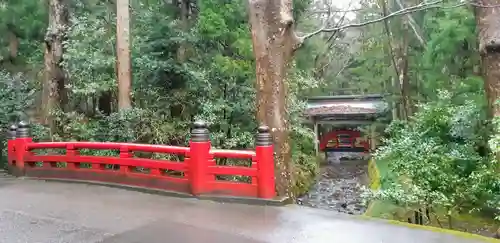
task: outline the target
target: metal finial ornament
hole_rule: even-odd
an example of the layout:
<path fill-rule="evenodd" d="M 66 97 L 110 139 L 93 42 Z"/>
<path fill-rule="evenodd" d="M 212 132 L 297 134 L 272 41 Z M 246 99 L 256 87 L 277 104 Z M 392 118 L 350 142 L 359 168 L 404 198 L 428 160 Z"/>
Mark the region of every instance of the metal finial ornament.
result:
<path fill-rule="evenodd" d="M 22 121 L 18 123 L 16 135 L 17 138 L 25 138 L 30 136 L 30 127 L 29 123 L 25 121 Z"/>
<path fill-rule="evenodd" d="M 258 131 L 256 138 L 256 146 L 267 146 L 272 145 L 272 137 L 270 133 L 270 129 L 268 126 L 262 125 L 257 128 L 257 132 Z"/>
<path fill-rule="evenodd" d="M 191 141 L 196 142 L 204 142 L 209 141 L 209 132 L 207 124 L 203 121 L 202 120 L 198 120 L 193 123 L 193 128 L 191 132 Z"/>
<path fill-rule="evenodd" d="M 18 128 L 17 125 L 13 124 L 9 127 L 9 128 L 7 132 L 7 138 L 10 140 L 12 140 L 16 138 L 17 128 Z"/>

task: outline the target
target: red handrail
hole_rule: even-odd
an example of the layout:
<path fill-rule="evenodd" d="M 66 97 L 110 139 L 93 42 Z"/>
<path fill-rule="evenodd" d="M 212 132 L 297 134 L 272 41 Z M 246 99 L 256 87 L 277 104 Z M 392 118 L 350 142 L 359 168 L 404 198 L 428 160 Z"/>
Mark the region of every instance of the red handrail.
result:
<path fill-rule="evenodd" d="M 111 150 L 118 150 L 122 148 L 126 148 L 130 151 L 155 152 L 160 153 L 169 153 L 184 154 L 190 151 L 188 147 L 157 145 L 140 144 L 130 143 L 101 142 L 39 142 L 37 143 L 27 143 L 27 150 L 40 149 L 48 149 L 73 147 L 75 149 L 88 149 Z"/>
<path fill-rule="evenodd" d="M 275 196 L 273 146 L 269 143 L 262 143 L 256 146 L 255 150 L 237 150 L 213 149 L 207 136 L 203 134 L 189 142 L 189 147 L 109 142 L 33 142 L 30 137 L 13 138 L 8 141 L 8 153 L 9 167 L 19 175 L 38 178 L 104 182 L 157 189 L 176 191 L 195 195 L 214 194 L 220 194 L 230 196 L 256 197 L 266 199 L 270 199 Z M 174 161 L 159 159 L 134 157 L 134 152 L 158 153 L 180 155 L 183 161 Z M 251 160 L 251 166 L 216 165 L 215 158 L 242 159 Z M 80 155 L 80 149 L 111 150 L 119 150 L 119 156 L 102 156 Z M 251 182 L 243 182 L 219 180 L 217 176 L 226 176 L 231 175 L 249 177 Z M 40 149 L 64 149 L 66 154 L 37 154 Z M 263 139 L 271 138 L 266 130 Z M 90 164 L 87 168 L 80 166 L 82 164 Z"/>
<path fill-rule="evenodd" d="M 239 150 L 235 150 L 217 149 L 214 149 L 210 150 L 211 154 L 215 157 L 232 158 L 246 159 L 250 159 L 255 156 L 255 151 Z"/>

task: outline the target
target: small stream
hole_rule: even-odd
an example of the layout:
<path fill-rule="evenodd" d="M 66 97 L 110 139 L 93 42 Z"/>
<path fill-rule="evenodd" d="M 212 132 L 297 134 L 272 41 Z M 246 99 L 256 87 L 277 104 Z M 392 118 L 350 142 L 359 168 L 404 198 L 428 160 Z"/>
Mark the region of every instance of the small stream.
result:
<path fill-rule="evenodd" d="M 307 194 L 297 199 L 297 204 L 311 207 L 338 211 L 338 212 L 357 215 L 363 214 L 366 209 L 361 200 L 361 186 L 366 185 L 368 181 L 367 174 L 367 160 L 344 160 L 337 164 L 326 165 L 321 168 L 321 173 L 316 183 Z"/>

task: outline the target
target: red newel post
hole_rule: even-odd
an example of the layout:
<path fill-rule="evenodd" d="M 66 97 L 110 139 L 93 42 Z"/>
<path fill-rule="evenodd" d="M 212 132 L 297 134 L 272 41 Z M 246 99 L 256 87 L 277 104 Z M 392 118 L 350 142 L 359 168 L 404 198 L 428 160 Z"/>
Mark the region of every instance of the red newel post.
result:
<path fill-rule="evenodd" d="M 31 142 L 32 142 L 32 139 L 30 135 L 30 127 L 28 123 L 24 121 L 20 121 L 22 122 L 19 122 L 16 134 L 15 147 L 15 159 L 16 163 L 14 175 L 19 176 L 24 176 L 25 168 L 25 155 L 27 151 L 27 147 L 26 145 Z"/>
<path fill-rule="evenodd" d="M 210 157 L 210 150 L 211 146 L 208 129 L 206 123 L 202 121 L 196 121 L 192 130 L 191 131 L 190 150 L 189 155 L 188 174 L 188 178 L 190 182 L 191 188 L 191 193 L 196 196 L 202 194 L 207 191 L 207 170 Z"/>
<path fill-rule="evenodd" d="M 256 138 L 256 149 L 255 147 L 258 172 L 258 196 L 261 198 L 270 199 L 275 197 L 275 190 L 274 159 L 274 150 L 273 145 L 272 138 L 269 127 L 265 126 L 259 126 Z"/>
<path fill-rule="evenodd" d="M 15 159 L 15 142 L 17 129 L 17 125 L 14 124 L 9 127 L 9 129 L 7 135 L 8 142 L 7 147 L 8 147 L 7 156 L 8 163 L 9 169 L 12 165 L 12 163 Z"/>

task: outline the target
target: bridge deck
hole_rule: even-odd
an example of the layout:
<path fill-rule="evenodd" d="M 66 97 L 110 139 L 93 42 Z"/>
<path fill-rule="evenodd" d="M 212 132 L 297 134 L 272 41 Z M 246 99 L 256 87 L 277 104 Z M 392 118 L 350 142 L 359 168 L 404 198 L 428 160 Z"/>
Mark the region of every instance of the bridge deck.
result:
<path fill-rule="evenodd" d="M 444 243 L 448 242 L 461 243 L 484 242 L 480 239 L 462 238 L 448 234 L 410 228 L 377 220 L 368 220 L 317 209 L 311 209 L 298 206 L 270 207 L 218 203 L 193 199 L 181 199 L 97 186 L 28 180 L 0 178 L 0 243 L 34 242 L 41 243 L 66 242 L 77 243 L 152 243 L 177 242 L 182 243 L 217 242 L 221 243 L 248 242 L 320 243 L 325 242 L 359 243 L 373 242 L 394 243 L 409 242 Z"/>

